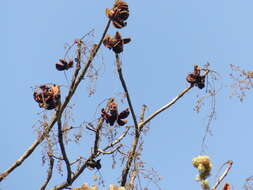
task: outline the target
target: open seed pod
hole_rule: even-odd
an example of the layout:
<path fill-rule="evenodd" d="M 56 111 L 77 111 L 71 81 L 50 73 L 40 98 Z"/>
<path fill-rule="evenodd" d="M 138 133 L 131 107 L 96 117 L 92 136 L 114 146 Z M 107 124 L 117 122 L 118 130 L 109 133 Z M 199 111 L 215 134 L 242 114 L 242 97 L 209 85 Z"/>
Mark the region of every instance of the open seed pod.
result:
<path fill-rule="evenodd" d="M 188 76 L 186 78 L 187 82 L 189 82 L 192 86 L 196 86 L 201 89 L 203 89 L 205 86 L 205 77 L 206 77 L 205 75 L 201 75 L 201 68 L 199 66 L 195 65 L 194 68 L 194 69 L 193 73 L 188 74 Z"/>
<path fill-rule="evenodd" d="M 103 41 L 104 46 L 108 48 L 113 50 L 114 52 L 118 54 L 119 53 L 123 52 L 124 44 L 126 44 L 130 42 L 131 40 L 131 38 L 124 38 L 123 40 L 119 32 L 116 32 L 115 36 L 113 37 L 109 35 L 106 35 Z"/>
<path fill-rule="evenodd" d="M 129 11 L 128 4 L 125 2 L 121 0 L 117 0 L 114 4 L 113 8 L 111 9 L 107 8 L 106 11 L 106 16 L 110 19 L 112 20 L 113 25 L 117 28 L 122 28 L 126 26 L 127 24 L 127 22 L 124 22 L 128 19 L 129 15 Z"/>
<path fill-rule="evenodd" d="M 54 85 L 42 85 L 36 88 L 33 94 L 34 100 L 40 105 L 38 106 L 46 109 L 49 110 L 56 108 L 60 101 L 60 88 L 58 85 L 52 84 Z"/>

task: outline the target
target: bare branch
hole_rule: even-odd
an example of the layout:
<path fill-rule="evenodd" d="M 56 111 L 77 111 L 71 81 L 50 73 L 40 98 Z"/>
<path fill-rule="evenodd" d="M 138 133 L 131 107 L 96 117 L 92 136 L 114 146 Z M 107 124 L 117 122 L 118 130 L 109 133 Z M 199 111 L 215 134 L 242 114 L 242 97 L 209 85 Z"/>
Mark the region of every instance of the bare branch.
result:
<path fill-rule="evenodd" d="M 146 124 L 155 117 L 162 112 L 170 107 L 176 102 L 185 94 L 194 86 L 192 85 L 191 85 L 186 88 L 173 99 L 169 102 L 160 108 L 152 114 L 144 121 L 140 123 L 139 124 L 140 131 L 144 126 Z M 206 70 L 203 76 L 206 76 L 209 72 L 209 70 Z"/>
<path fill-rule="evenodd" d="M 62 127 L 61 118 L 59 117 L 57 122 L 58 124 L 58 140 L 60 147 L 63 158 L 63 159 L 65 162 L 67 170 L 67 182 L 70 183 L 71 181 L 71 168 L 70 163 L 68 159 L 67 154 L 65 150 L 65 148 L 63 140 Z"/>
<path fill-rule="evenodd" d="M 71 166 L 78 162 L 79 161 L 83 159 L 83 157 L 81 156 L 75 160 L 71 163 L 70 164 Z"/>
<path fill-rule="evenodd" d="M 116 55 L 116 61 L 117 69 L 121 83 L 126 95 L 127 99 L 130 109 L 133 119 L 135 125 L 136 133 L 139 133 L 138 129 L 138 125 L 135 113 L 134 114 L 134 110 L 131 102 L 130 95 L 129 95 L 127 87 L 124 79 L 123 76 L 122 72 L 120 59 L 118 54 L 114 54 Z"/>
<path fill-rule="evenodd" d="M 105 151 L 112 147 L 120 142 L 121 142 L 122 139 L 126 136 L 128 132 L 131 127 L 129 126 L 127 127 L 126 128 L 126 129 L 119 138 L 118 138 L 109 145 L 102 150 Z"/>
<path fill-rule="evenodd" d="M 120 145 L 116 147 L 112 150 L 108 152 L 105 151 L 101 149 L 98 149 L 98 153 L 99 152 L 103 154 L 111 154 L 118 150 L 119 149 L 123 146 L 121 143 Z"/>
<path fill-rule="evenodd" d="M 54 160 L 52 156 L 49 156 L 50 162 L 49 163 L 48 174 L 45 182 L 41 188 L 39 189 L 41 190 L 45 190 L 46 188 L 46 187 L 51 179 L 54 165 Z"/>
<path fill-rule="evenodd" d="M 228 161 L 223 165 L 227 165 L 227 167 L 224 172 L 218 179 L 214 186 L 213 185 L 212 190 L 216 190 L 219 185 L 227 175 L 230 170 L 232 167 L 233 161 L 230 160 Z"/>

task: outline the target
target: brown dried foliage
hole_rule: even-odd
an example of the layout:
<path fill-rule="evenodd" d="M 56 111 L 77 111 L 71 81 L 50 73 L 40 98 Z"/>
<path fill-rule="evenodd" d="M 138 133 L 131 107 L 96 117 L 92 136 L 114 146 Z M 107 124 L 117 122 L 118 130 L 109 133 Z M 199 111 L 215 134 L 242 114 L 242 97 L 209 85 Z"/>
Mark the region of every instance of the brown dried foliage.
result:
<path fill-rule="evenodd" d="M 38 106 L 46 109 L 49 110 L 56 108 L 60 101 L 60 88 L 58 85 L 52 84 L 54 85 L 42 85 L 36 88 L 34 93 L 33 94 L 34 100 L 40 105 Z"/>
<path fill-rule="evenodd" d="M 106 123 L 109 123 L 111 127 L 112 126 L 114 125 L 115 121 L 117 121 L 117 124 L 121 126 L 125 125 L 127 122 L 127 120 L 122 120 L 126 118 L 127 118 L 130 112 L 128 108 L 119 113 L 118 112 L 118 107 L 117 103 L 112 100 L 112 101 L 109 105 L 109 110 L 107 111 L 103 108 L 101 111 L 101 116 L 105 119 Z"/>
<path fill-rule="evenodd" d="M 57 70 L 60 71 L 67 70 L 73 67 L 74 62 L 75 61 L 71 60 L 68 62 L 64 59 L 59 59 L 59 62 L 61 63 L 56 63 L 56 65 L 55 65 Z"/>
<path fill-rule="evenodd" d="M 123 52 L 124 43 L 125 44 L 126 44 L 130 42 L 131 40 L 131 38 L 124 38 L 123 40 L 119 32 L 116 32 L 115 36 L 113 37 L 109 35 L 106 35 L 103 41 L 104 46 L 110 49 L 112 49 L 115 53 L 119 54 L 119 53 Z"/>
<path fill-rule="evenodd" d="M 122 28 L 126 26 L 127 24 L 127 22 L 124 22 L 128 19 L 129 15 L 129 11 L 128 4 L 125 2 L 121 0 L 117 0 L 114 4 L 113 8 L 111 9 L 107 8 L 106 11 L 106 16 L 112 21 L 113 25 L 117 28 Z"/>
<path fill-rule="evenodd" d="M 205 75 L 201 75 L 201 69 L 197 64 L 196 66 L 195 64 L 193 73 L 188 74 L 188 76 L 186 78 L 187 82 L 189 82 L 192 86 L 196 86 L 200 89 L 203 89 L 205 86 L 205 77 L 206 77 Z"/>

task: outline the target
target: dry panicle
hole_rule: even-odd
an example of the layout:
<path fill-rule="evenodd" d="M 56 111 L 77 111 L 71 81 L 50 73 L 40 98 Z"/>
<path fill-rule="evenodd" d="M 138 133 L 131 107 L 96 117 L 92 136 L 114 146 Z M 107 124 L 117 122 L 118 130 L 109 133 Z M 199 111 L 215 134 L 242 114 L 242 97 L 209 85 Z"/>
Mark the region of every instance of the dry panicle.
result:
<path fill-rule="evenodd" d="M 113 50 L 116 54 L 118 54 L 122 52 L 123 52 L 124 44 L 126 44 L 130 42 L 131 40 L 131 38 L 124 38 L 123 40 L 119 32 L 116 32 L 115 36 L 113 37 L 109 35 L 106 35 L 103 41 L 104 46 L 108 48 Z"/>
<path fill-rule="evenodd" d="M 129 11 L 128 4 L 125 2 L 121 0 L 117 0 L 114 4 L 113 8 L 111 9 L 107 8 L 106 11 L 106 16 L 112 21 L 113 25 L 117 28 L 122 28 L 126 26 L 127 24 L 126 20 L 128 19 L 129 15 Z"/>

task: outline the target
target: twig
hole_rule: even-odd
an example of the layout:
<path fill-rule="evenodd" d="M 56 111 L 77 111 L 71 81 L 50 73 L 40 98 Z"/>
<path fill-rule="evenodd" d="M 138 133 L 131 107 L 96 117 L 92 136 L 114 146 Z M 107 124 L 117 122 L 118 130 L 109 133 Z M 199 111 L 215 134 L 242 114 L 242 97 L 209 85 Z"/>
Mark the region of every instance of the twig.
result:
<path fill-rule="evenodd" d="M 79 161 L 83 159 L 83 157 L 81 156 L 74 161 L 70 163 L 71 166 L 78 162 Z"/>
<path fill-rule="evenodd" d="M 121 83 L 126 95 L 127 99 L 129 105 L 133 120 L 135 125 L 136 133 L 139 133 L 138 129 L 138 125 L 135 113 L 131 102 L 130 95 L 129 95 L 127 87 L 124 79 L 123 76 L 122 72 L 120 59 L 118 54 L 115 54 L 116 58 L 116 61 L 117 69 Z"/>
<path fill-rule="evenodd" d="M 120 142 L 121 142 L 122 139 L 126 136 L 128 132 L 131 127 L 129 126 L 127 127 L 126 128 L 126 129 L 119 138 L 118 138 L 109 145 L 104 148 L 103 151 L 105 151 L 112 147 Z"/>
<path fill-rule="evenodd" d="M 147 105 L 143 104 L 141 110 L 140 118 L 140 122 L 143 122 L 144 120 L 144 115 L 147 108 Z"/>
<path fill-rule="evenodd" d="M 139 124 L 140 131 L 144 126 L 146 124 L 155 117 L 162 112 L 170 107 L 176 102 L 194 86 L 191 85 L 186 88 L 173 99 L 169 102 L 160 108 L 152 114 L 144 121 L 140 123 Z M 206 70 L 204 74 L 205 77 L 209 72 L 209 70 Z"/>
<path fill-rule="evenodd" d="M 95 132 L 96 132 L 96 130 L 88 126 L 86 126 L 87 129 L 92 131 Z"/>
<path fill-rule="evenodd" d="M 105 151 L 101 149 L 98 149 L 98 153 L 99 152 L 103 154 L 111 154 L 118 150 L 119 149 L 123 146 L 121 143 L 120 145 L 116 147 L 112 150 L 108 152 Z"/>
<path fill-rule="evenodd" d="M 39 189 L 41 190 L 45 190 L 46 188 L 46 187 L 51 179 L 52 175 L 53 168 L 54 166 L 54 160 L 52 156 L 49 156 L 50 161 L 48 170 L 48 174 L 45 182 L 41 188 Z"/>
<path fill-rule="evenodd" d="M 70 163 L 68 159 L 67 154 L 65 150 L 65 148 L 63 140 L 62 127 L 61 119 L 62 118 L 58 117 L 58 122 L 57 120 L 58 126 L 58 140 L 60 147 L 63 158 L 63 159 L 65 162 L 67 170 L 67 182 L 70 183 L 71 181 L 71 168 Z"/>
<path fill-rule="evenodd" d="M 212 188 L 212 190 L 216 190 L 219 185 L 227 175 L 231 168 L 232 168 L 233 163 L 234 162 L 230 160 L 228 161 L 223 165 L 227 165 L 227 167 L 224 172 L 220 177 Z"/>

